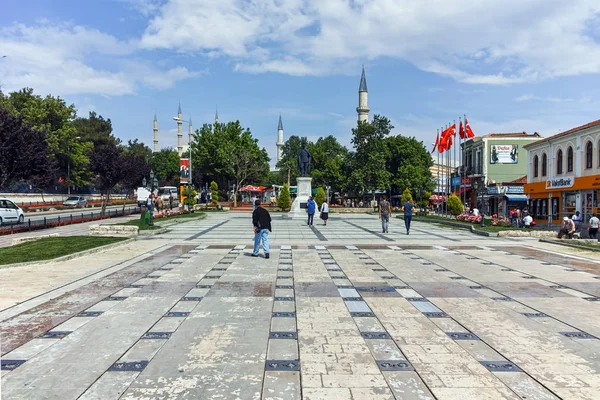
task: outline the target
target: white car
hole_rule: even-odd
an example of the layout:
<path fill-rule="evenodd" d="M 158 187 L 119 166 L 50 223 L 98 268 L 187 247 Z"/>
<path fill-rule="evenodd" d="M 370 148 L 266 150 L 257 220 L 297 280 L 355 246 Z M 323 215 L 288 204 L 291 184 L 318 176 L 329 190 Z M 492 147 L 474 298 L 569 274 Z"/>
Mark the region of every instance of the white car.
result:
<path fill-rule="evenodd" d="M 87 205 L 87 200 L 82 196 L 72 196 L 63 202 L 63 206 L 67 208 L 85 208 Z"/>
<path fill-rule="evenodd" d="M 18 223 L 20 224 L 24 222 L 24 212 L 17 204 L 6 198 L 0 196 L 0 225 L 5 224 L 11 224 Z"/>

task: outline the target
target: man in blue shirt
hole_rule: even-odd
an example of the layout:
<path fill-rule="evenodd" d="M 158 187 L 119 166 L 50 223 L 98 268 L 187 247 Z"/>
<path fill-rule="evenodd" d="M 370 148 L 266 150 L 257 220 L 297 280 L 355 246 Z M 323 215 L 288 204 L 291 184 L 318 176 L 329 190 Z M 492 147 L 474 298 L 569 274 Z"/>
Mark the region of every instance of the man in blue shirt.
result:
<path fill-rule="evenodd" d="M 407 235 L 409 235 L 410 227 L 414 205 L 409 201 L 406 201 L 403 206 L 404 214 L 405 228 L 406 226 Z"/>
<path fill-rule="evenodd" d="M 313 220 L 317 205 L 316 204 L 312 197 L 309 197 L 307 204 L 308 222 L 308 226 L 312 226 L 313 224 Z"/>

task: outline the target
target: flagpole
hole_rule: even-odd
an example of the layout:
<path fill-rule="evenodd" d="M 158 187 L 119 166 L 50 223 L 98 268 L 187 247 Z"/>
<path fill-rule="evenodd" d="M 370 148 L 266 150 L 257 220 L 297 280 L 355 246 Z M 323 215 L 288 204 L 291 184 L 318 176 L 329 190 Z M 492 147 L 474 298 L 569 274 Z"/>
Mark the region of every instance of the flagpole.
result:
<path fill-rule="evenodd" d="M 459 126 L 458 130 L 458 134 L 461 140 L 459 158 L 460 156 L 460 187 L 462 190 L 460 194 L 460 199 L 463 204 L 463 208 L 465 205 L 465 201 L 466 197 L 465 196 L 466 184 L 463 179 L 463 175 L 465 172 L 464 160 L 465 158 L 465 151 L 464 147 L 465 143 L 464 132 L 461 136 L 460 125 L 462 125 L 462 119 L 458 116 L 458 122 Z"/>
<path fill-rule="evenodd" d="M 454 141 L 453 139 L 453 145 L 454 149 L 453 156 L 453 166 L 452 168 L 453 170 L 456 163 L 456 152 L 455 139 Z M 453 124 L 455 128 L 454 135 L 454 139 L 456 138 L 456 127 L 455 120 L 453 120 Z M 459 140 L 460 142 L 460 139 Z"/>
<path fill-rule="evenodd" d="M 450 152 L 450 148 L 446 148 L 446 164 L 445 185 L 445 193 L 446 197 L 445 208 L 445 216 L 448 216 L 448 199 L 449 195 L 448 191 L 449 187 L 449 164 Z M 446 129 L 448 129 L 448 125 L 446 125 Z"/>
<path fill-rule="evenodd" d="M 440 159 L 439 138 L 439 128 L 437 131 L 437 150 L 437 180 L 437 189 L 438 203 L 436 208 L 436 212 L 439 216 L 440 212 L 440 208 L 441 202 L 439 201 L 440 199 Z"/>
<path fill-rule="evenodd" d="M 466 124 L 467 120 L 466 118 L 466 114 L 463 114 L 465 123 L 464 127 L 465 143 L 465 148 L 466 146 L 466 141 L 468 138 L 467 128 Z M 465 203 L 467 199 L 466 192 L 466 181 L 465 183 Z M 465 171 L 465 182 L 467 177 L 466 172 L 466 168 Z M 471 190 L 473 190 L 473 185 L 471 182 Z"/>

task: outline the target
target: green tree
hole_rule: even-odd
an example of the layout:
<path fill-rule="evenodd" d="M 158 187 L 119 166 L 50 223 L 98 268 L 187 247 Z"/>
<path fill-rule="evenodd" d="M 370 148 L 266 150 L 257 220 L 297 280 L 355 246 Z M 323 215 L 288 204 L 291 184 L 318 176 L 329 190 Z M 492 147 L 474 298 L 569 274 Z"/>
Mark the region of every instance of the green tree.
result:
<path fill-rule="evenodd" d="M 398 135 L 386 138 L 385 142 L 387 149 L 388 158 L 386 162 L 386 169 L 391 173 L 391 185 L 395 188 L 411 188 L 413 195 L 421 199 L 426 191 L 431 191 L 436 187 L 430 169 L 433 165 L 433 161 L 429 152 L 425 147 L 422 142 L 417 141 L 414 137 L 406 137 Z"/>
<path fill-rule="evenodd" d="M 159 185 L 178 186 L 180 174 L 180 159 L 177 151 L 171 148 L 164 148 L 157 152 L 153 153 L 150 162 L 150 167 L 154 172 L 159 182 Z"/>
<path fill-rule="evenodd" d="M 290 195 L 289 186 L 286 184 L 284 184 L 282 189 L 280 192 L 279 197 L 277 203 L 278 207 L 283 211 L 285 211 L 289 209 L 291 205 L 291 199 Z"/>
<path fill-rule="evenodd" d="M 298 170 L 298 156 L 301 149 L 305 148 L 309 149 L 309 142 L 307 138 L 293 135 L 292 134 L 284 144 L 282 151 L 282 158 L 276 165 L 280 172 L 283 182 L 287 182 L 288 185 L 295 185 L 297 178 L 300 174 Z M 311 167 L 311 177 L 314 168 L 314 164 Z"/>
<path fill-rule="evenodd" d="M 259 147 L 257 139 L 253 137 L 249 129 L 244 129 L 239 121 L 224 123 L 220 123 L 216 125 L 205 124 L 195 133 L 192 148 L 194 164 L 194 168 L 200 168 L 205 174 L 206 178 L 226 182 L 230 180 L 235 183 L 234 198 L 234 207 L 237 206 L 237 197 L 239 188 L 249 183 L 262 182 L 269 175 L 269 158 L 266 150 Z"/>
<path fill-rule="evenodd" d="M 214 181 L 212 181 L 210 185 L 211 189 L 211 195 L 212 199 L 211 202 L 213 205 L 217 205 L 218 203 L 219 196 L 218 189 L 218 184 Z"/>
<path fill-rule="evenodd" d="M 34 94 L 33 88 L 25 88 L 19 91 L 10 93 L 2 102 L 2 106 L 14 115 L 21 115 L 26 124 L 31 125 L 33 129 L 44 132 L 46 141 L 48 145 L 48 158 L 55 161 L 57 166 L 54 178 L 62 177 L 66 180 L 68 173 L 69 165 L 71 172 L 71 184 L 78 186 L 83 186 L 89 183 L 88 165 L 89 161 L 88 153 L 91 147 L 76 141 L 77 131 L 73 123 L 76 116 L 76 110 L 74 104 L 68 105 L 63 99 L 49 95 L 43 97 Z"/>
<path fill-rule="evenodd" d="M 325 202 L 326 200 L 326 195 L 324 189 L 321 187 L 319 187 L 315 195 L 314 199 L 317 204 L 318 208 L 320 208 L 321 204 Z"/>
<path fill-rule="evenodd" d="M 410 189 L 406 188 L 403 192 L 402 194 L 402 198 L 401 199 L 402 203 L 409 202 L 413 203 L 413 198 Z"/>
<path fill-rule="evenodd" d="M 347 187 L 356 192 L 362 192 L 370 190 L 386 189 L 389 187 L 391 175 L 386 166 L 386 162 L 389 157 L 385 139 L 394 127 L 387 118 L 376 114 L 372 122 L 367 122 L 363 121 L 359 122 L 357 128 L 352 129 L 352 143 L 355 151 L 349 164 L 350 171 Z"/>
<path fill-rule="evenodd" d="M 457 216 L 461 214 L 463 210 L 463 206 L 461 201 L 460 199 L 456 194 L 452 193 L 449 197 L 447 203 L 448 209 L 452 215 L 456 217 Z"/>
<path fill-rule="evenodd" d="M 338 141 L 334 136 L 331 135 L 324 138 L 320 138 L 314 143 L 309 142 L 308 147 L 312 157 L 312 163 L 310 176 L 313 177 L 313 186 L 331 186 L 336 191 L 342 190 L 346 183 L 346 175 L 344 169 L 344 164 L 349 156 L 349 151 L 342 145 Z"/>

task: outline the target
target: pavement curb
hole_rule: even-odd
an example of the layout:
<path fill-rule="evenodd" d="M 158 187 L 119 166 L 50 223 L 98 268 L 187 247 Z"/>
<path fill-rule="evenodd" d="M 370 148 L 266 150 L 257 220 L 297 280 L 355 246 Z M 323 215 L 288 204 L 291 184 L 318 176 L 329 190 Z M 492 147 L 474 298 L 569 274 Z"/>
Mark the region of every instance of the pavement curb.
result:
<path fill-rule="evenodd" d="M 54 262 L 65 261 L 82 256 L 95 253 L 101 251 L 106 250 L 126 244 L 132 242 L 136 240 L 135 238 L 130 238 L 123 241 L 93 248 L 79 252 L 70 254 L 53 259 L 34 261 L 29 262 L 8 264 L 0 265 L 0 269 L 16 267 L 31 265 L 36 264 L 46 264 Z"/>
<path fill-rule="evenodd" d="M 591 251 L 594 252 L 600 252 L 600 246 L 599 244 L 598 249 L 596 249 L 574 243 L 559 239 L 554 239 L 540 238 L 539 241 L 542 242 L 554 244 L 574 248 Z M 577 240 L 575 239 L 569 239 L 572 240 Z"/>

